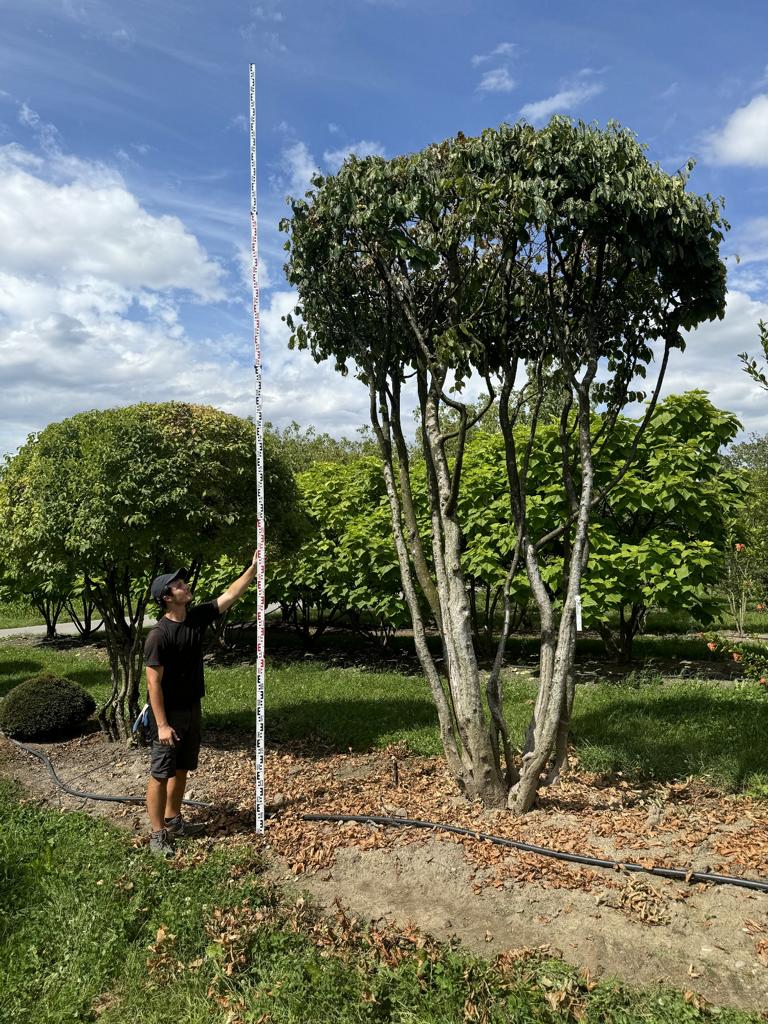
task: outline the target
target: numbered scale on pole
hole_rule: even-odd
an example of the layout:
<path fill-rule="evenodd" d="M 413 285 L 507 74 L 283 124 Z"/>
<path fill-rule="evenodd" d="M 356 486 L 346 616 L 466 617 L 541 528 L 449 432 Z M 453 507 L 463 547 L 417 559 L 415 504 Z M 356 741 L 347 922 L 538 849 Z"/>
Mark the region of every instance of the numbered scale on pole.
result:
<path fill-rule="evenodd" d="M 258 834 L 264 833 L 265 825 L 265 695 L 264 688 L 265 666 L 265 560 L 264 475 L 263 459 L 264 447 L 262 404 L 262 367 L 261 363 L 257 193 L 256 180 L 256 120 L 255 65 L 249 64 L 250 133 L 250 172 L 254 355 L 256 412 L 255 423 L 256 444 L 257 552 L 257 619 L 256 660 L 257 664 L 255 762 L 256 773 L 255 794 L 255 827 Z"/>

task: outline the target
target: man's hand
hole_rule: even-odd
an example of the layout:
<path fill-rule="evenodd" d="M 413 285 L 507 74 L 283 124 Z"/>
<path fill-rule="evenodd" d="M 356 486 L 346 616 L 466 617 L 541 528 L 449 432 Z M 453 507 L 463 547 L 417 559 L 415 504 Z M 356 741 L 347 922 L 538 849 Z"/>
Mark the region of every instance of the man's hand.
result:
<path fill-rule="evenodd" d="M 257 548 L 254 552 L 251 563 L 252 567 L 258 567 L 259 557 L 259 553 Z"/>
<path fill-rule="evenodd" d="M 158 725 L 158 739 L 161 744 L 175 746 L 176 743 L 179 742 L 179 738 L 172 726 L 168 724 L 162 726 Z"/>

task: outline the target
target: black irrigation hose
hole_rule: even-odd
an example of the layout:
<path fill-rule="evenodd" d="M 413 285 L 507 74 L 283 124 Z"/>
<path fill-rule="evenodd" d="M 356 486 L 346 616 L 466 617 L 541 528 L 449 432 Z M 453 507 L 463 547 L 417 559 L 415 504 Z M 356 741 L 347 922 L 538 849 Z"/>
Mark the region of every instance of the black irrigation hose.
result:
<path fill-rule="evenodd" d="M 145 797 L 116 795 L 114 796 L 76 790 L 70 787 L 60 780 L 49 758 L 42 752 L 9 737 L 5 737 L 12 743 L 21 749 L 35 757 L 45 765 L 55 785 L 68 794 L 78 798 L 97 801 L 133 804 L 145 804 Z M 181 802 L 185 805 L 200 808 L 211 808 L 215 805 L 205 802 L 185 799 Z"/>
<path fill-rule="evenodd" d="M 560 851 L 524 842 L 484 833 L 461 827 L 401 817 L 388 817 L 361 815 L 327 814 L 303 814 L 302 819 L 307 821 L 354 822 L 399 827 L 410 827 L 445 831 L 501 846 L 586 866 L 614 870 L 645 873 L 660 877 L 695 883 L 699 882 L 731 885 L 762 892 L 768 892 L 768 882 L 714 873 L 693 872 L 678 868 L 645 867 L 639 864 L 613 861 Z"/>
<path fill-rule="evenodd" d="M 548 848 L 456 826 L 402 817 L 387 817 L 367 815 L 321 814 L 302 814 L 301 820 L 319 822 L 353 822 L 394 827 L 410 827 L 443 831 L 465 836 L 497 845 L 585 866 L 647 874 L 692 883 L 708 883 L 733 885 L 742 888 L 768 893 L 768 882 L 714 873 L 693 872 L 678 868 L 645 867 L 631 862 L 617 862 Z M 60 780 L 49 758 L 43 753 L 16 740 L 6 737 L 16 746 L 40 760 L 46 767 L 55 785 L 66 793 L 75 797 L 97 801 L 136 804 L 144 804 L 144 797 L 122 796 L 112 796 L 75 790 Z M 184 805 L 209 809 L 215 805 L 205 802 L 184 799 Z"/>

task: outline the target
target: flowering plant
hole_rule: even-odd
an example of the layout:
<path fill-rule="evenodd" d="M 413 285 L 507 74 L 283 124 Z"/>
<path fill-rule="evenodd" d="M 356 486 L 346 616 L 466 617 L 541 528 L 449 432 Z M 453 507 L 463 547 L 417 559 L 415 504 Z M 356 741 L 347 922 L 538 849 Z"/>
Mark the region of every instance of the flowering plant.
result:
<path fill-rule="evenodd" d="M 748 679 L 757 683 L 768 691 L 768 644 L 757 641 L 742 641 L 716 634 L 709 634 L 704 637 L 708 649 L 713 653 L 718 652 L 723 658 L 729 658 L 741 665 L 744 675 Z"/>

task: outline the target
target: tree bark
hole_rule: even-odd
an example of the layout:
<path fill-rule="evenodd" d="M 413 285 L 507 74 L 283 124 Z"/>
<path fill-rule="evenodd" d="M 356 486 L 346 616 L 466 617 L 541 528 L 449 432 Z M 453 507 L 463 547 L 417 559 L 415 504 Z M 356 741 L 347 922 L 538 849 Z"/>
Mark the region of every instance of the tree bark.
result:
<path fill-rule="evenodd" d="M 148 594 L 141 594 L 134 606 L 130 599 L 130 580 L 125 573 L 110 568 L 105 574 L 103 581 L 93 583 L 94 599 L 104 623 L 107 651 L 110 665 L 112 689 L 109 697 L 96 712 L 101 728 L 110 740 L 125 740 L 131 738 L 131 726 L 138 714 L 143 648 L 142 629 Z"/>
<path fill-rule="evenodd" d="M 574 689 L 575 630 L 575 606 L 588 554 L 588 523 L 593 490 L 593 472 L 590 431 L 590 413 L 589 390 L 597 366 L 593 363 L 588 366 L 584 378 L 577 386 L 578 402 L 577 419 L 581 475 L 574 535 L 566 549 L 569 556 L 560 621 L 555 630 L 553 604 L 541 578 L 535 547 L 529 541 L 526 546 L 526 565 L 533 593 L 538 605 L 542 627 L 539 691 L 533 716 L 527 733 L 519 782 L 510 790 L 509 806 L 517 814 L 524 814 L 533 806 L 548 762 L 552 759 L 548 779 L 556 779 L 567 755 L 567 743 Z M 576 491 L 569 489 L 571 498 L 576 497 Z"/>

